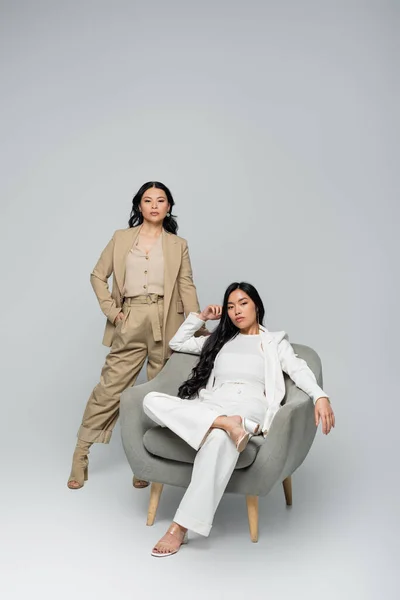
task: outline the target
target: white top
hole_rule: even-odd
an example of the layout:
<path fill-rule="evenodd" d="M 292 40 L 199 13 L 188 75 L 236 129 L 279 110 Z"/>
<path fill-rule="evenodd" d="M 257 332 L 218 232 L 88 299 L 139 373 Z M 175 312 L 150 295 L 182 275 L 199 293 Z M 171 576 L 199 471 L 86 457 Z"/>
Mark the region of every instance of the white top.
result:
<path fill-rule="evenodd" d="M 239 333 L 236 337 L 225 344 L 217 356 L 214 366 L 215 381 L 214 386 L 219 387 L 226 383 L 242 383 L 249 384 L 255 387 L 263 394 L 265 389 L 265 361 L 261 345 L 261 337 L 259 334 L 255 335 L 246 335 Z"/>
<path fill-rule="evenodd" d="M 296 386 L 302 390 L 315 401 L 322 397 L 327 397 L 327 395 L 317 382 L 314 374 L 307 365 L 305 361 L 296 355 L 284 331 L 270 332 L 260 325 L 260 340 L 262 345 L 265 363 L 265 396 L 268 402 L 268 406 L 262 428 L 264 432 L 269 430 L 274 417 L 280 408 L 280 404 L 286 393 L 286 387 L 283 373 L 287 374 L 292 379 Z M 204 323 L 200 318 L 191 312 L 168 344 L 173 351 L 195 354 L 201 354 L 204 345 L 209 338 L 205 336 L 194 337 L 196 333 Z M 215 387 L 215 365 L 204 389 L 211 393 Z M 238 378 L 236 373 L 234 379 Z M 249 339 L 249 344 L 253 343 Z M 217 364 L 219 356 L 215 362 Z"/>

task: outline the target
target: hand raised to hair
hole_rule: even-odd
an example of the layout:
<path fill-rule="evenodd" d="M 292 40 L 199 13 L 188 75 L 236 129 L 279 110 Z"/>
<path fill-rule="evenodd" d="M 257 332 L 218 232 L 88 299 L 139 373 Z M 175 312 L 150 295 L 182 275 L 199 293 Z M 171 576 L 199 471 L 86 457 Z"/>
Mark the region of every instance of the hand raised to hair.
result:
<path fill-rule="evenodd" d="M 199 314 L 199 318 L 204 321 L 211 320 L 217 320 L 221 318 L 222 310 L 222 306 L 218 305 L 209 305 Z"/>

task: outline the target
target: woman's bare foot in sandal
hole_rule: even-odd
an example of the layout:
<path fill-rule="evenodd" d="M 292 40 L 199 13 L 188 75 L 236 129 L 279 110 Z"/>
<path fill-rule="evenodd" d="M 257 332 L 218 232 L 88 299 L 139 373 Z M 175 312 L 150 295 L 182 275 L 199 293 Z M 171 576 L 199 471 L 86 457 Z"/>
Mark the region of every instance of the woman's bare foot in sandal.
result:
<path fill-rule="evenodd" d="M 173 522 L 166 533 L 157 543 L 154 547 L 151 553 L 152 556 L 161 557 L 169 556 L 178 552 L 182 544 L 187 543 L 187 529 Z"/>
<path fill-rule="evenodd" d="M 236 447 L 239 452 L 242 452 L 245 448 L 250 437 L 250 434 L 245 430 L 243 426 L 242 417 L 238 415 L 233 416 L 221 416 L 217 418 L 214 422 L 212 426 L 214 428 L 220 428 L 224 430 L 229 436 L 232 440 Z"/>
<path fill-rule="evenodd" d="M 82 484 L 73 479 L 67 482 L 67 485 L 69 489 L 80 489 L 82 486 L 83 488 Z"/>

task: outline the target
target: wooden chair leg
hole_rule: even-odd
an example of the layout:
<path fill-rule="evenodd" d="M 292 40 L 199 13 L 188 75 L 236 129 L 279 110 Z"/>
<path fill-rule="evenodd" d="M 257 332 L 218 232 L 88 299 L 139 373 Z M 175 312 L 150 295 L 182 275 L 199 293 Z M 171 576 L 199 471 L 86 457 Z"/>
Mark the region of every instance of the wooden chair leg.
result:
<path fill-rule="evenodd" d="M 258 496 L 246 495 L 246 499 L 249 525 L 251 541 L 255 543 L 258 542 Z"/>
<path fill-rule="evenodd" d="M 283 482 L 283 487 L 287 506 L 291 506 L 292 504 L 292 485 L 291 476 L 288 476 Z"/>
<path fill-rule="evenodd" d="M 163 484 L 154 482 L 151 484 L 149 505 L 148 508 L 147 522 L 146 525 L 151 527 L 154 523 L 156 515 L 159 502 L 163 488 Z"/>

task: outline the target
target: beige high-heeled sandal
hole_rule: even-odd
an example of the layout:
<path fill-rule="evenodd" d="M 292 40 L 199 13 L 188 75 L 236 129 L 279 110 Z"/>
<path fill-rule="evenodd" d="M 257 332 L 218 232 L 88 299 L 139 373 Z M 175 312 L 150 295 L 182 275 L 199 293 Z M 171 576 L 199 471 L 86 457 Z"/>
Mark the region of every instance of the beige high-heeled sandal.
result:
<path fill-rule="evenodd" d="M 78 440 L 73 456 L 72 466 L 70 476 L 67 483 L 68 488 L 72 490 L 82 489 L 85 481 L 88 481 L 88 466 L 89 462 L 88 457 L 90 447 L 92 444 L 79 439 Z M 70 485 L 75 482 L 78 485 Z"/>
<path fill-rule="evenodd" d="M 163 557 L 170 556 L 177 553 L 180 549 L 182 545 L 188 543 L 188 531 L 185 532 L 182 539 L 180 540 L 177 535 L 173 531 L 180 527 L 176 524 L 172 524 L 166 533 L 161 540 L 157 543 L 160 543 L 164 537 L 168 535 L 172 536 L 172 537 L 181 542 L 177 548 L 167 552 L 158 552 L 154 547 L 151 553 L 152 556 L 157 557 Z"/>

